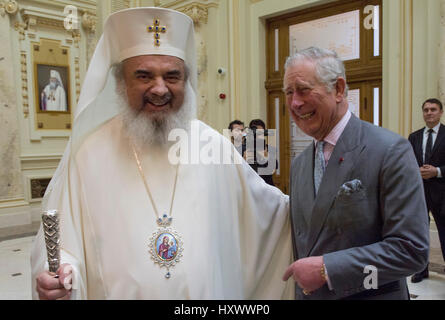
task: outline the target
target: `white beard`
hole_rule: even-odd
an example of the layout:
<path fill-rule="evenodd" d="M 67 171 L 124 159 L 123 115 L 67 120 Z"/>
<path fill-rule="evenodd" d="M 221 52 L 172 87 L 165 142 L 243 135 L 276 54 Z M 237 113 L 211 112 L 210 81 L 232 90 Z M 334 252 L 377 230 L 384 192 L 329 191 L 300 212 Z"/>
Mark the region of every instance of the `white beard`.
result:
<path fill-rule="evenodd" d="M 185 92 L 184 101 L 178 112 L 169 113 L 160 120 L 151 118 L 146 113 L 142 113 L 130 107 L 126 94 L 125 85 L 118 86 L 117 93 L 119 100 L 119 104 L 121 111 L 123 126 L 128 137 L 140 148 L 147 146 L 164 147 L 169 147 L 168 134 L 174 129 L 182 129 L 188 132 L 190 131 L 190 121 L 196 118 L 196 99 L 195 94 L 188 80 L 185 86 Z"/>

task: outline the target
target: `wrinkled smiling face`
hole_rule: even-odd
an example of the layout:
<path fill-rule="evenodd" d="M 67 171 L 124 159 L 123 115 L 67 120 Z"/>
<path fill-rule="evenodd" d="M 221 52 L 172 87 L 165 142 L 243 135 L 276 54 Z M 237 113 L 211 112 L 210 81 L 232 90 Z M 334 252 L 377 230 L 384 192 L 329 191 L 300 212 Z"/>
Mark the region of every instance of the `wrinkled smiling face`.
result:
<path fill-rule="evenodd" d="M 176 112 L 180 109 L 184 102 L 186 77 L 185 72 L 185 66 L 183 60 L 176 57 L 157 55 L 146 55 L 144 56 L 133 57 L 124 61 L 123 68 L 126 87 L 126 93 L 130 107 L 141 114 L 143 114 L 154 120 L 162 120 L 172 113 Z"/>
<path fill-rule="evenodd" d="M 344 100 L 342 88 L 340 90 L 336 87 L 329 93 L 326 86 L 317 80 L 316 75 L 315 65 L 312 61 L 306 60 L 296 62 L 287 68 L 284 79 L 284 89 L 286 97 L 286 104 L 291 116 L 299 128 L 308 135 L 318 140 L 325 138 L 330 132 L 346 111 L 343 107 L 338 104 Z"/>

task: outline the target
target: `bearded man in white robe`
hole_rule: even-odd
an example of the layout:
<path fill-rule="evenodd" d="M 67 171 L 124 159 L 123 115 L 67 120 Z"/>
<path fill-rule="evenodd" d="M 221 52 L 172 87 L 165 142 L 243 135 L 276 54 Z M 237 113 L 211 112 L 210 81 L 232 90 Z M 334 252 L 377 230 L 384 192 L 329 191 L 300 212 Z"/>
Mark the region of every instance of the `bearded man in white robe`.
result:
<path fill-rule="evenodd" d="M 41 106 L 42 110 L 47 111 L 67 111 L 67 100 L 66 95 L 60 75 L 58 71 L 54 70 L 50 70 L 50 79 L 49 84 L 47 84 L 41 94 Z"/>
<path fill-rule="evenodd" d="M 61 266 L 57 272 L 58 278 L 48 272 L 42 229 L 38 234 L 32 253 L 33 297 L 43 299 L 271 299 L 294 298 L 294 283 L 281 281 L 281 275 L 292 260 L 291 238 L 288 211 L 288 197 L 276 188 L 266 184 L 236 152 L 229 140 L 195 118 L 196 110 L 196 69 L 192 19 L 174 10 L 154 8 L 139 8 L 121 11 L 109 17 L 88 71 L 76 112 L 72 138 L 44 197 L 43 210 L 59 210 L 60 217 Z M 174 245 L 173 257 L 164 253 Z M 113 73 L 107 72 L 113 64 Z"/>

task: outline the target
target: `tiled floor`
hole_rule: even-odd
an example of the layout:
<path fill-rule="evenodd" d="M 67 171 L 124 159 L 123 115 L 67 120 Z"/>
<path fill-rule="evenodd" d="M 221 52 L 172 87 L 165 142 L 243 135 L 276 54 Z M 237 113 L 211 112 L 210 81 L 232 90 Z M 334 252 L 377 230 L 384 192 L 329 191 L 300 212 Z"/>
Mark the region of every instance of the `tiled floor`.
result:
<path fill-rule="evenodd" d="M 429 278 L 422 281 L 421 283 L 412 284 L 408 278 L 408 284 L 411 295 L 411 300 L 445 300 L 445 277 L 443 274 L 439 274 L 435 272 L 430 272 Z"/>
<path fill-rule="evenodd" d="M 4 300 L 21 299 L 31 299 L 31 279 L 30 250 L 34 236 L 28 237 L 9 240 L 0 242 L 0 299 Z"/>
<path fill-rule="evenodd" d="M 34 235 L 29 237 L 0 241 L 0 300 L 23 299 L 31 299 L 31 284 L 30 251 Z M 413 300 L 445 300 L 445 275 L 434 272 L 430 272 L 430 277 L 419 283 L 413 285 L 408 278 L 409 287 Z"/>
<path fill-rule="evenodd" d="M 36 221 L 31 224 L 5 228 L 0 228 L 0 242 L 7 240 L 20 238 L 32 236 L 36 234 L 40 226 L 40 222 Z"/>

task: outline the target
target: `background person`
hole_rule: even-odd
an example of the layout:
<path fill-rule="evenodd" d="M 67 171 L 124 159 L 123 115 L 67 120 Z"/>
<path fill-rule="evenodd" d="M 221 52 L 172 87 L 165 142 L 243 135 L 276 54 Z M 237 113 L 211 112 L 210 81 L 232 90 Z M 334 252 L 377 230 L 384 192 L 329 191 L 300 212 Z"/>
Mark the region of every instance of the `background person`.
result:
<path fill-rule="evenodd" d="M 445 173 L 445 126 L 440 123 L 441 118 L 443 114 L 443 105 L 439 100 L 433 98 L 425 101 L 422 106 L 423 117 L 426 125 L 425 127 L 410 134 L 409 138 L 418 163 L 423 181 L 426 202 L 428 210 L 427 214 L 429 219 L 428 211 L 431 211 L 438 230 L 443 259 L 445 260 L 445 181 L 442 174 Z M 414 275 L 410 280 L 414 283 L 420 282 L 425 278 L 429 278 L 428 265 L 423 271 Z"/>
<path fill-rule="evenodd" d="M 266 138 L 269 134 L 265 124 L 261 119 L 252 119 L 249 124 L 250 133 L 248 136 L 252 139 L 256 139 L 256 143 L 248 145 L 248 146 L 244 155 L 245 158 L 251 166 L 267 184 L 274 186 L 273 175 L 276 171 L 278 167 L 278 163 L 276 151 L 276 148 L 268 145 Z"/>
<path fill-rule="evenodd" d="M 244 124 L 242 121 L 238 120 L 234 120 L 229 124 L 228 128 L 231 132 L 232 136 L 231 137 L 231 141 L 235 147 L 238 152 L 242 155 L 244 154 L 245 148 L 246 146 L 245 141 Z"/>

